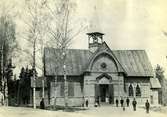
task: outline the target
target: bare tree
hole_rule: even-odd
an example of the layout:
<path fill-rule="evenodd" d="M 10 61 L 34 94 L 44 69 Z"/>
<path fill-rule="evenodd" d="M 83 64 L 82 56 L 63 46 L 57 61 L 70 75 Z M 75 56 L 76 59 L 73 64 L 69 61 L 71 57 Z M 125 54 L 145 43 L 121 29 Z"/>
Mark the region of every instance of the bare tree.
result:
<path fill-rule="evenodd" d="M 5 100 L 5 104 L 8 105 L 8 95 L 7 78 L 5 76 L 5 71 L 9 60 L 12 59 L 13 55 L 14 52 L 17 46 L 17 44 L 15 36 L 15 24 L 13 20 L 13 16 L 10 14 L 15 14 L 12 11 L 14 7 L 14 5 L 10 6 L 5 4 L 6 3 L 0 3 L 3 4 L 1 8 L 0 19 L 0 61 L 1 67 L 0 65 L 1 86 L 1 91 L 3 92 Z"/>
<path fill-rule="evenodd" d="M 56 107 L 56 90 L 57 82 L 58 70 L 61 66 L 63 68 L 64 72 L 64 95 L 65 107 L 69 106 L 68 105 L 68 88 L 66 72 L 66 65 L 67 67 L 66 58 L 67 50 L 71 44 L 73 39 L 82 31 L 87 27 L 80 24 L 77 24 L 75 20 L 74 22 L 74 14 L 76 6 L 76 3 L 72 2 L 69 0 L 58 0 L 55 2 L 51 0 L 51 3 L 55 6 L 52 6 L 48 4 L 47 5 L 46 7 L 48 8 L 51 18 L 51 22 L 49 26 L 49 33 L 51 34 L 51 38 L 52 46 L 58 50 L 54 53 L 56 57 L 57 58 L 54 58 L 55 63 L 62 63 L 63 66 L 56 65 L 55 70 L 57 75 L 55 77 L 55 86 L 54 104 Z M 80 21 L 79 23 L 81 23 Z"/>
<path fill-rule="evenodd" d="M 40 63 L 36 60 L 42 60 L 43 50 L 43 49 L 45 45 L 45 35 L 47 31 L 46 29 L 47 15 L 45 13 L 45 0 L 25 0 L 25 4 L 27 9 L 26 10 L 27 19 L 24 20 L 24 24 L 25 23 L 27 28 L 26 33 L 26 34 L 25 38 L 28 43 L 29 46 L 26 51 L 25 49 L 24 52 L 25 52 L 29 55 L 31 60 L 30 62 L 32 66 L 32 68 L 34 72 L 33 78 L 34 82 L 33 87 L 33 107 L 36 108 L 36 104 L 35 88 L 36 70 L 36 68 L 40 69 L 42 72 L 43 74 L 43 66 L 41 66 L 38 64 L 40 66 L 37 66 L 37 62 Z M 44 99 L 44 82 L 43 85 L 43 96 L 42 96 Z M 37 56 L 37 51 L 39 54 L 39 56 Z M 32 48 L 32 50 L 29 49 Z M 38 57 L 38 59 L 35 58 Z"/>
<path fill-rule="evenodd" d="M 37 52 L 40 51 L 40 55 L 43 55 L 43 50 L 45 46 L 53 46 L 58 49 L 60 49 L 60 51 L 56 53 L 57 59 L 54 59 L 55 62 L 63 62 L 64 65 L 61 67 L 63 67 L 65 72 L 64 77 L 66 80 L 66 50 L 69 46 L 71 43 L 73 38 L 80 33 L 84 29 L 83 25 L 79 25 L 81 26 L 78 31 L 75 32 L 75 25 L 71 23 L 71 19 L 73 19 L 73 16 L 71 14 L 72 11 L 75 11 L 74 7 L 75 9 L 76 4 L 73 3 L 68 0 L 25 0 L 26 5 L 27 9 L 26 15 L 28 15 L 28 20 L 24 20 L 24 21 L 27 26 L 26 35 L 28 35 L 24 38 L 27 40 L 29 44 L 29 48 L 25 51 L 30 57 L 31 61 L 30 61 L 34 70 L 36 69 L 36 67 L 40 68 L 43 74 L 43 68 L 43 63 L 42 66 L 37 66 L 38 60 L 42 60 L 42 57 L 38 59 L 35 58 L 38 56 Z M 68 91 L 67 86 L 67 82 L 65 82 L 65 95 L 67 95 Z M 43 98 L 44 96 L 44 82 L 43 84 Z M 55 85 L 56 87 L 57 78 L 55 78 Z M 29 51 L 30 46 L 34 50 Z M 65 96 L 65 102 L 68 102 L 66 101 L 67 96 Z M 57 70 L 59 66 L 57 66 L 56 68 L 56 72 Z M 35 87 L 34 89 L 34 95 L 35 95 Z M 33 95 L 34 102 L 35 100 L 35 96 L 34 97 Z M 34 103 L 34 108 L 35 106 L 35 101 Z M 77 25 L 76 25 L 77 28 L 79 26 Z M 46 34 L 47 36 L 47 41 L 46 38 Z M 35 80 L 35 75 L 34 78 Z"/>

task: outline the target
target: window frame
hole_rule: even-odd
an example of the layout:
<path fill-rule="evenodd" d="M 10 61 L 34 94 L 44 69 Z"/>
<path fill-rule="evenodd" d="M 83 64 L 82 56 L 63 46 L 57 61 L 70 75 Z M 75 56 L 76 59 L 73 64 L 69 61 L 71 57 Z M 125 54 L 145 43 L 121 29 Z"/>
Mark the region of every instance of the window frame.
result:
<path fill-rule="evenodd" d="M 128 96 L 130 97 L 134 97 L 134 88 L 132 84 L 131 83 L 128 87 Z"/>

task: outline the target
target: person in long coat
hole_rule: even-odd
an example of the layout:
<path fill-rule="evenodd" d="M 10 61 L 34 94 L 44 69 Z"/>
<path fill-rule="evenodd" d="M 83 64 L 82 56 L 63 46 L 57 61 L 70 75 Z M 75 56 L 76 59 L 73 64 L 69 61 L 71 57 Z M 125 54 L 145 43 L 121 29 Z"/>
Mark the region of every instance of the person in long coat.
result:
<path fill-rule="evenodd" d="M 123 107 L 124 101 L 122 97 L 120 101 L 121 107 Z"/>
<path fill-rule="evenodd" d="M 88 107 L 89 103 L 87 98 L 85 103 L 86 105 L 86 107 Z"/>
<path fill-rule="evenodd" d="M 40 109 L 45 109 L 45 106 L 44 99 L 43 97 L 40 103 Z"/>
<path fill-rule="evenodd" d="M 119 103 L 118 99 L 116 99 L 116 107 L 118 107 L 118 103 Z"/>
<path fill-rule="evenodd" d="M 137 100 L 136 102 L 135 97 L 133 101 L 132 100 L 133 110 L 136 111 Z"/>
<path fill-rule="evenodd" d="M 127 107 L 129 107 L 130 99 L 127 97 L 126 101 L 127 105 Z"/>
<path fill-rule="evenodd" d="M 149 113 L 150 106 L 150 102 L 149 104 L 148 99 L 145 104 L 146 112 L 147 113 Z"/>

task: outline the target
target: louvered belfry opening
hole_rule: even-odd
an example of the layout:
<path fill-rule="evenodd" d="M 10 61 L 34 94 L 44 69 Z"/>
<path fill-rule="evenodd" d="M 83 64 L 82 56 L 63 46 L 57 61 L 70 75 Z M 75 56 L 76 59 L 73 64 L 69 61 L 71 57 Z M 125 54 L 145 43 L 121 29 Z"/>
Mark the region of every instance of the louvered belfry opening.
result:
<path fill-rule="evenodd" d="M 89 49 L 90 51 L 95 52 L 98 47 L 103 43 L 103 35 L 105 34 L 98 32 L 93 32 L 91 33 L 87 33 L 88 37 Z"/>

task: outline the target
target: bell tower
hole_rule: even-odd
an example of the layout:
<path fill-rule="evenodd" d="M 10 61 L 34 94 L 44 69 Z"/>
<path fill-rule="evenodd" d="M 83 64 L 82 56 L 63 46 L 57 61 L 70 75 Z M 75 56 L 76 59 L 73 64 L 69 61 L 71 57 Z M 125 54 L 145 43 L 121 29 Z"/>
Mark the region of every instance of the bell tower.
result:
<path fill-rule="evenodd" d="M 103 43 L 103 35 L 105 34 L 98 32 L 93 32 L 91 33 L 87 33 L 88 37 L 89 50 L 92 52 L 95 52 L 99 46 Z"/>
<path fill-rule="evenodd" d="M 88 37 L 88 43 L 89 49 L 91 52 L 95 52 L 103 42 L 103 36 L 104 34 L 100 32 L 102 32 L 101 28 L 102 29 L 100 25 L 99 13 L 101 8 L 101 4 L 102 4 L 100 0 L 97 0 L 97 2 L 93 8 L 92 18 L 90 18 L 89 26 L 88 31 L 91 33 L 87 33 Z"/>

